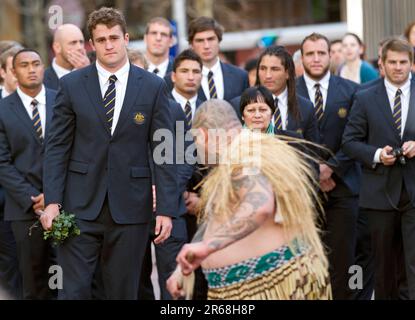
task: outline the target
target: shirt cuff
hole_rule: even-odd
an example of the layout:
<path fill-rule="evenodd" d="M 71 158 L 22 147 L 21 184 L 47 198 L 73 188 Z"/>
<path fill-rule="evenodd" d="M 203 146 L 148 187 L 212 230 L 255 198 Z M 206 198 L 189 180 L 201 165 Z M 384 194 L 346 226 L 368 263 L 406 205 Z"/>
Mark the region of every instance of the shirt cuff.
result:
<path fill-rule="evenodd" d="M 373 161 L 374 164 L 381 163 L 380 156 L 383 149 L 380 148 L 376 150 Z"/>

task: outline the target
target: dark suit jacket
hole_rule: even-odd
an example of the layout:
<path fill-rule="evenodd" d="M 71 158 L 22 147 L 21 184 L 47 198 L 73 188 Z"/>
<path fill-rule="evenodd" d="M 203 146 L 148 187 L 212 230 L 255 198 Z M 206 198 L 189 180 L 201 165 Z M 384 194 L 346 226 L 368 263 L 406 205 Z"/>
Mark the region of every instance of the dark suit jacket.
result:
<path fill-rule="evenodd" d="M 5 197 L 3 188 L 0 185 L 0 220 L 1 222 L 4 218 L 4 209 Z M 0 102 L 2 99 L 2 89 L 0 89 Z"/>
<path fill-rule="evenodd" d="M 59 79 L 55 71 L 52 66 L 51 66 L 46 69 L 45 70 L 44 74 L 44 78 L 43 82 L 45 86 L 46 87 L 54 90 L 58 90 L 59 86 Z"/>
<path fill-rule="evenodd" d="M 6 192 L 5 220 L 17 221 L 18 220 L 30 220 L 36 217 L 32 209 L 32 204 L 31 196 L 36 196 L 42 193 L 42 171 L 44 151 L 44 146 L 38 137 L 35 131 L 31 120 L 17 92 L 15 92 L 6 98 L 0 101 L 0 182 Z M 46 89 L 46 125 L 45 136 L 47 136 L 49 131 L 56 94 L 53 90 Z"/>
<path fill-rule="evenodd" d="M 169 61 L 168 66 L 166 71 L 166 75 L 167 75 L 173 71 L 173 62 L 174 62 L 173 60 L 169 58 Z"/>
<path fill-rule="evenodd" d="M 179 189 L 181 193 L 186 191 L 188 182 L 191 178 L 196 165 L 194 164 L 196 161 L 196 155 L 194 151 L 193 156 L 189 154 L 183 155 L 184 159 L 184 165 L 178 166 L 178 183 Z M 185 114 L 183 111 L 183 109 L 178 102 L 175 101 L 173 96 L 170 92 L 170 99 L 174 101 L 180 109 L 177 108 L 173 109 L 177 111 L 175 116 L 177 120 L 186 122 L 185 119 Z M 190 147 L 193 143 L 193 141 L 184 141 L 184 150 L 188 150 L 190 153 Z M 196 112 L 198 107 L 204 102 L 197 98 L 196 103 Z M 192 128 L 185 126 L 185 130 L 186 132 Z M 192 158 L 190 165 L 188 162 L 189 157 Z"/>
<path fill-rule="evenodd" d="M 293 115 L 289 113 L 288 116 L 288 120 L 287 131 L 296 132 L 296 135 L 288 134 L 288 136 L 301 137 L 306 140 L 311 142 L 318 143 L 318 130 L 317 121 L 314 112 L 314 107 L 312 103 L 308 100 L 304 98 L 297 94 L 297 101 L 300 113 L 300 119 L 298 120 L 294 119 Z M 242 116 L 240 110 L 240 103 L 241 97 L 239 96 L 232 99 L 230 102 L 241 122 L 242 122 Z"/>
<path fill-rule="evenodd" d="M 148 223 L 152 217 L 151 173 L 148 155 L 151 149 L 151 154 L 162 153 L 163 149 L 158 141 L 152 139 L 158 128 L 167 130 L 174 134 L 165 81 L 154 75 L 131 64 L 125 96 L 119 119 L 113 135 L 111 135 L 104 111 L 96 64 L 72 72 L 61 79 L 54 114 L 46 147 L 44 183 L 45 204 L 61 203 L 66 211 L 73 212 L 79 219 L 92 220 L 97 219 L 106 198 L 114 221 L 120 224 Z M 177 213 L 177 200 L 175 196 L 177 188 L 175 164 L 159 164 L 155 163 L 155 180 L 157 196 L 157 214 L 175 217 Z M 174 147 L 165 142 L 168 148 Z"/>
<path fill-rule="evenodd" d="M 343 182 L 349 190 L 348 194 L 358 195 L 359 191 L 361 171 L 360 166 L 356 161 L 345 155 L 341 149 L 342 138 L 344 130 L 353 102 L 354 95 L 358 89 L 358 85 L 351 81 L 343 79 L 337 76 L 331 75 L 329 82 L 328 94 L 323 117 L 319 124 L 319 143 L 329 149 L 334 155 L 324 152 L 323 158 L 326 160 L 335 173 L 334 179 L 338 187 L 332 191 L 332 195 L 344 195 L 346 190 L 343 191 L 339 183 Z M 309 96 L 304 77 L 297 78 L 297 93 L 312 101 Z"/>
<path fill-rule="evenodd" d="M 381 210 L 391 210 L 397 207 L 399 201 L 403 180 L 413 206 L 415 206 L 415 159 L 406 159 L 407 164 L 403 166 L 397 163 L 393 166 L 385 166 L 381 164 L 373 164 L 374 155 L 377 149 L 389 145 L 394 148 L 399 147 L 406 141 L 415 140 L 415 81 L 412 79 L 410 102 L 407 120 L 402 140 L 395 128 L 391 108 L 385 86 L 383 82 L 366 90 L 357 93 L 343 137 L 343 150 L 345 154 L 361 162 L 364 166 L 362 174 L 362 180 L 360 196 L 360 206 L 365 208 Z"/>
<path fill-rule="evenodd" d="M 220 61 L 223 75 L 224 87 L 224 100 L 230 102 L 234 98 L 241 95 L 244 90 L 248 87 L 248 75 L 246 71 L 239 68 L 233 65 L 226 63 L 221 62 Z M 164 78 L 170 92 L 173 88 L 173 84 L 171 78 L 171 73 L 168 73 Z M 202 102 L 207 100 L 201 85 L 198 92 L 198 97 Z"/>

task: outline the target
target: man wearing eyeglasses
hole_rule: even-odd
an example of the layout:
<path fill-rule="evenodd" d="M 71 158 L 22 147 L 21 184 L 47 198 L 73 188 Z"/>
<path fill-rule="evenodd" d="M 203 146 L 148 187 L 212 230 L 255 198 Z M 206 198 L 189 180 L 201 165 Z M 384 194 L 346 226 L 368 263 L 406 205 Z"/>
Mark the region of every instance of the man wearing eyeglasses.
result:
<path fill-rule="evenodd" d="M 169 21 L 162 17 L 155 17 L 148 22 L 144 38 L 144 41 L 146 45 L 146 50 L 145 55 L 149 63 L 148 71 L 156 74 L 162 78 L 168 73 L 172 71 L 172 62 L 169 58 L 169 50 L 173 45 L 173 30 Z"/>

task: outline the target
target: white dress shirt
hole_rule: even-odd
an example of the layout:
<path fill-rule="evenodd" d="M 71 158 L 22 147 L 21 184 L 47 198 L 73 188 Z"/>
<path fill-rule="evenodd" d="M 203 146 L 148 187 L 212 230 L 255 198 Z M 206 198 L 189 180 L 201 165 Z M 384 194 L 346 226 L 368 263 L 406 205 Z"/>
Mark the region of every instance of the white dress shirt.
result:
<path fill-rule="evenodd" d="M 389 102 L 389 105 L 391 109 L 392 115 L 393 113 L 395 96 L 398 89 L 401 89 L 402 92 L 401 97 L 401 130 L 400 135 L 402 138 L 405 127 L 409 109 L 410 94 L 411 80 L 410 76 L 407 81 L 399 88 L 390 83 L 385 77 L 384 82 Z M 383 148 L 379 148 L 376 152 L 374 158 L 374 163 L 381 163 L 380 156 Z"/>
<path fill-rule="evenodd" d="M 116 96 L 115 99 L 114 115 L 113 117 L 111 134 L 113 134 L 117 124 L 123 104 L 127 86 L 129 70 L 130 70 L 130 63 L 127 61 L 119 70 L 114 73 L 109 72 L 101 66 L 98 60 L 96 62 L 96 66 L 98 73 L 99 83 L 103 100 L 109 85 L 109 77 L 113 74 L 117 77 L 117 81 L 115 83 Z M 104 106 L 102 103 L 102 109 Z"/>
<path fill-rule="evenodd" d="M 72 71 L 64 68 L 60 66 L 56 63 L 56 58 L 54 58 L 52 62 L 52 67 L 56 73 L 58 78 L 59 79 L 68 74 Z"/>
<path fill-rule="evenodd" d="M 220 59 L 218 58 L 216 63 L 213 65 L 211 69 L 206 68 L 208 67 L 203 66 L 202 71 L 202 78 L 201 85 L 207 100 L 211 99 L 210 98 L 208 79 L 209 70 L 213 72 L 213 79 L 214 81 L 218 99 L 224 99 L 224 83 L 222 70 L 220 62 Z"/>
<path fill-rule="evenodd" d="M 152 73 L 153 73 L 156 68 L 158 69 L 157 77 L 158 75 L 160 78 L 164 78 L 167 72 L 168 65 L 169 63 L 169 59 L 166 59 L 165 61 L 158 65 L 153 65 L 155 64 L 151 63 L 149 59 L 147 59 L 149 63 L 148 71 Z"/>
<path fill-rule="evenodd" d="M 324 112 L 327 100 L 329 84 L 330 76 L 330 72 L 325 73 L 327 74 L 319 81 L 316 81 L 312 79 L 305 73 L 304 74 L 304 78 L 309 96 L 311 101 L 315 104 L 315 96 L 316 90 L 315 86 L 316 84 L 320 84 L 320 90 L 322 94 L 323 100 L 323 110 Z"/>
<path fill-rule="evenodd" d="M 185 107 L 188 100 L 190 103 L 191 108 L 192 112 L 192 121 L 195 115 L 196 109 L 197 94 L 193 97 L 189 99 L 186 98 L 181 95 L 174 89 L 172 91 L 172 94 L 176 102 L 178 102 L 181 106 L 184 112 L 186 112 L 185 109 Z"/>
<path fill-rule="evenodd" d="M 3 99 L 10 95 L 10 94 L 3 86 L 0 90 L 1 90 L 1 96 L 0 98 Z"/>
<path fill-rule="evenodd" d="M 45 88 L 42 84 L 42 88 L 38 95 L 34 98 L 29 96 L 23 92 L 20 88 L 17 88 L 17 93 L 19 96 L 28 114 L 30 119 L 32 119 L 33 113 L 33 107 L 31 104 L 34 99 L 38 102 L 37 107 L 39 114 L 41 123 L 42 131 L 42 136 L 44 139 L 46 120 L 46 93 Z"/>
<path fill-rule="evenodd" d="M 277 96 L 278 100 L 278 107 L 280 111 L 281 115 L 282 125 L 282 130 L 286 130 L 287 129 L 288 121 L 288 91 L 287 86 L 284 91 L 279 95 Z M 272 120 L 273 122 L 275 121 L 274 116 L 273 116 Z M 276 96 L 274 94 L 273 97 L 275 101 Z"/>

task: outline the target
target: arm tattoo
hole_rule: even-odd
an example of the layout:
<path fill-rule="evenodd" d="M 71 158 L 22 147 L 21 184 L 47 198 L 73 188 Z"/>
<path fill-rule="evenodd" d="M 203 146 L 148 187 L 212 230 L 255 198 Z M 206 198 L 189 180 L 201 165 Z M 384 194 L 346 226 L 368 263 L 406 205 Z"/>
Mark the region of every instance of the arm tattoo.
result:
<path fill-rule="evenodd" d="M 261 214 L 258 214 L 258 210 L 268 202 L 272 196 L 271 186 L 265 176 L 261 174 L 255 175 L 243 175 L 242 172 L 236 172 L 232 177 L 234 191 L 238 193 L 239 197 L 239 200 L 233 216 L 227 223 L 220 225 L 217 229 L 213 231 L 212 237 L 208 241 L 208 246 L 214 250 L 219 250 L 247 236 L 260 227 L 262 220 Z"/>

